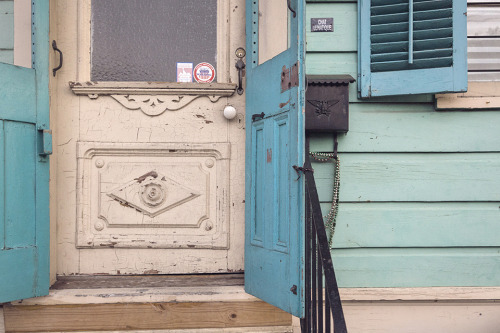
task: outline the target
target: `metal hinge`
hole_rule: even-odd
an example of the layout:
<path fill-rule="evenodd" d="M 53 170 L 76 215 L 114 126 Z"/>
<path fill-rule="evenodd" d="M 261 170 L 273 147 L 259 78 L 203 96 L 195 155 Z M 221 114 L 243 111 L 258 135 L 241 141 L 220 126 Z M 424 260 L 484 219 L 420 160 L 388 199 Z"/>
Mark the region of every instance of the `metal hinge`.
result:
<path fill-rule="evenodd" d="M 286 68 L 286 66 L 283 66 L 281 74 L 281 92 L 288 91 L 286 90 L 292 89 L 291 88 L 299 85 L 299 77 L 298 73 L 299 63 L 297 62 L 289 68 Z"/>

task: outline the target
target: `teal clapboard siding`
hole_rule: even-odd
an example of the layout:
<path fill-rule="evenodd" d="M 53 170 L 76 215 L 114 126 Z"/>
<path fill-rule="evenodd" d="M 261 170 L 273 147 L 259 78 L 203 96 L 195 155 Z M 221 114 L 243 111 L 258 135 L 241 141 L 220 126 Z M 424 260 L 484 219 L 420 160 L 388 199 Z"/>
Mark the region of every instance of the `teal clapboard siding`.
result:
<path fill-rule="evenodd" d="M 14 45 L 14 0 L 4 0 L 0 2 L 0 62 L 13 64 L 14 60 L 14 51 L 13 53 Z"/>
<path fill-rule="evenodd" d="M 350 98 L 349 133 L 338 136 L 341 167 L 340 204 L 332 253 L 340 287 L 415 287 L 438 286 L 500 286 L 500 280 L 500 145 L 500 110 L 463 112 L 435 112 L 432 94 L 410 95 L 358 99 L 356 83 L 349 87 Z M 357 1 L 310 1 L 307 5 L 307 23 L 313 17 L 334 17 L 334 33 L 307 33 L 306 74 L 348 74 L 358 78 L 357 19 Z M 313 163 L 324 216 L 331 205 L 333 165 L 329 163 Z M 311 151 L 333 151 L 332 134 L 323 134 L 312 137 Z"/>
<path fill-rule="evenodd" d="M 44 148 L 50 146 L 50 142 L 42 142 L 42 130 L 48 130 L 49 122 L 48 60 L 49 50 L 49 0 L 38 0 L 32 3 L 32 18 L 33 64 L 31 69 L 0 62 L 0 231 L 0 303 L 25 298 L 49 294 L 49 167 L 48 158 L 40 155 Z M 44 136 L 49 139 L 49 135 Z"/>
<path fill-rule="evenodd" d="M 340 206 L 338 217 L 339 224 L 333 239 L 334 248 L 404 248 L 413 247 L 417 248 L 436 247 L 493 247 L 498 246 L 498 236 L 500 232 L 500 224 L 498 220 L 499 205 L 495 202 L 391 202 L 361 203 L 343 202 Z M 322 210 L 326 216 L 330 207 L 330 203 L 322 203 Z"/>

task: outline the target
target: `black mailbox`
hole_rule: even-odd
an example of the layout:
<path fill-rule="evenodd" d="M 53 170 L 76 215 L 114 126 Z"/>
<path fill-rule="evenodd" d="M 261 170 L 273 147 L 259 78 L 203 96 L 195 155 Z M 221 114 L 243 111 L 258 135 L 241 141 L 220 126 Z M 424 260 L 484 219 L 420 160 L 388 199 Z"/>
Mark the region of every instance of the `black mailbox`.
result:
<path fill-rule="evenodd" d="M 355 81 L 353 77 L 349 75 L 307 75 L 306 103 L 305 108 L 306 115 L 305 123 L 306 131 L 311 132 L 348 132 L 348 124 L 349 84 Z"/>

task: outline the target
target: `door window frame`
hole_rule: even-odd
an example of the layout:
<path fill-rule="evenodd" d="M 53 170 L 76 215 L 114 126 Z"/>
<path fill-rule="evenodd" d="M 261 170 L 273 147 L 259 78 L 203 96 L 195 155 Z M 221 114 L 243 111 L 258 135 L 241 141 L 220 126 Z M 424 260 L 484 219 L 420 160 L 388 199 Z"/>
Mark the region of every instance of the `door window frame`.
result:
<path fill-rule="evenodd" d="M 77 69 L 76 82 L 70 82 L 70 87 L 76 95 L 87 95 L 92 98 L 96 98 L 100 95 L 146 94 L 150 96 L 152 92 L 163 95 L 177 95 L 181 94 L 215 96 L 221 97 L 232 95 L 236 89 L 236 84 L 230 83 L 230 54 L 229 50 L 230 40 L 230 2 L 225 0 L 217 0 L 217 81 L 209 84 L 168 82 L 124 81 L 111 81 L 91 82 L 91 0 L 78 0 L 77 61 Z"/>

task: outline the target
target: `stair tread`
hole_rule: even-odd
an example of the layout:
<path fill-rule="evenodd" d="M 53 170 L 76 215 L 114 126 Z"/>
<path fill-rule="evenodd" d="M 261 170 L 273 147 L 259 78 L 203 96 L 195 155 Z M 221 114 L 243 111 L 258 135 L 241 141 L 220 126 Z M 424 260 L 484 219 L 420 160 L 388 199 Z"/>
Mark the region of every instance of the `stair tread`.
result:
<path fill-rule="evenodd" d="M 120 288 L 139 288 L 174 287 L 184 287 L 189 286 L 193 287 L 210 286 L 242 286 L 244 283 L 244 273 L 237 274 L 202 274 L 180 275 L 117 275 L 119 276 L 100 275 L 58 276 L 57 281 L 51 288 L 53 290 L 78 289 Z"/>

